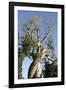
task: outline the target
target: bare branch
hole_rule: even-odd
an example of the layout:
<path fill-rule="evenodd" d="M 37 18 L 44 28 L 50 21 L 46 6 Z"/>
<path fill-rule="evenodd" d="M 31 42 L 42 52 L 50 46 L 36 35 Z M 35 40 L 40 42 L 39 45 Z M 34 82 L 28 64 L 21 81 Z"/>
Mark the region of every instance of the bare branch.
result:
<path fill-rule="evenodd" d="M 41 43 L 46 39 L 50 32 L 47 32 L 46 34 L 41 41 Z"/>

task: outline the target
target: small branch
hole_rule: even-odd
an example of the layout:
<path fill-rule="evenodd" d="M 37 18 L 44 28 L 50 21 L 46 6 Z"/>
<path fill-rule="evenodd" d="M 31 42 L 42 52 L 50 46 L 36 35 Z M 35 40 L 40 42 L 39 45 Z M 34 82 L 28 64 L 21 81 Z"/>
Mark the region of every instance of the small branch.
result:
<path fill-rule="evenodd" d="M 49 57 L 47 58 L 54 63 L 55 61 L 55 60 Z"/>
<path fill-rule="evenodd" d="M 41 41 L 41 43 L 45 40 L 49 33 L 48 31 L 46 35 L 46 37 L 45 35 Z"/>
<path fill-rule="evenodd" d="M 18 45 L 22 46 L 22 44 L 18 43 Z"/>

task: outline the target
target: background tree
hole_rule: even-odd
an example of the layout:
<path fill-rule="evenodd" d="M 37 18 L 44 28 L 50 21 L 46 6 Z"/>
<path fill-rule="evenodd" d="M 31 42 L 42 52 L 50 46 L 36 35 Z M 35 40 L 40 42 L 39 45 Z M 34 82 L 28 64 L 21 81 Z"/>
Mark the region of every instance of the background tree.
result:
<path fill-rule="evenodd" d="M 45 70 L 45 77 L 57 77 L 57 58 L 54 51 L 54 43 L 53 43 L 53 38 L 52 38 L 52 35 L 49 36 L 48 41 L 47 40 L 48 52 L 50 56 L 53 59 L 53 61 L 49 59 L 48 59 L 48 61 L 45 62 L 45 69 L 47 69 Z M 49 60 L 50 60 L 50 61 Z"/>

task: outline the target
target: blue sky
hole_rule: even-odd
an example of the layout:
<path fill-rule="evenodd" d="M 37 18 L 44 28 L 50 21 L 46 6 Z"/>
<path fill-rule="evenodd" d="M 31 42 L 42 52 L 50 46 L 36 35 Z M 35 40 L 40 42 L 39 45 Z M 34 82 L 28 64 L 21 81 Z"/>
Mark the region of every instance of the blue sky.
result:
<path fill-rule="evenodd" d="M 48 20 L 50 23 L 52 19 L 54 23 L 54 28 L 53 33 L 52 37 L 53 36 L 54 45 L 56 56 L 57 54 L 57 19 L 58 21 L 57 16 L 57 12 L 47 12 L 43 11 L 45 12 L 41 11 L 27 11 L 19 10 L 18 13 L 18 23 L 19 27 L 18 28 L 19 34 L 20 36 L 24 34 L 21 29 L 21 25 L 22 25 L 24 21 L 26 21 L 31 20 L 29 19 L 35 16 L 39 16 L 41 21 L 40 28 L 41 32 L 41 36 L 44 36 L 44 32 L 46 31 L 45 25 L 44 22 L 43 24 L 44 20 Z M 26 57 L 25 57 L 22 68 L 23 68 L 23 74 L 24 78 L 27 78 L 27 73 L 29 72 L 27 72 L 31 62 L 33 61 L 28 59 L 30 58 Z"/>

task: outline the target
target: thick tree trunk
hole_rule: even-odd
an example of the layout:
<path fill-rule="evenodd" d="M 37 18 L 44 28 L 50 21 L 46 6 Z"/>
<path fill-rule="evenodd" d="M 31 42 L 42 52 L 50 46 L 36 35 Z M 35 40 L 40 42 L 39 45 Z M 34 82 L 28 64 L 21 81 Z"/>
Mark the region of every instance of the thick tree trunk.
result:
<path fill-rule="evenodd" d="M 28 78 L 40 78 L 42 70 L 41 71 L 41 66 L 39 61 L 33 68 L 32 64 L 33 65 L 33 61 L 32 63 L 30 66 L 28 73 Z"/>

